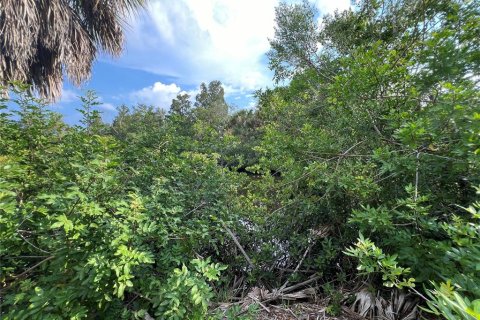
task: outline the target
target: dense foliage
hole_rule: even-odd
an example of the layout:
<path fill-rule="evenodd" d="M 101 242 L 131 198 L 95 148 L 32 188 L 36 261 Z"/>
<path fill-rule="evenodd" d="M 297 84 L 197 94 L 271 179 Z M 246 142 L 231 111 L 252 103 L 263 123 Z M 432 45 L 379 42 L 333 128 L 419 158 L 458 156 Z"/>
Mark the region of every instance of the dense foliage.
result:
<path fill-rule="evenodd" d="M 364 0 L 354 9 L 325 17 L 320 25 L 310 3 L 282 4 L 277 8 L 275 33 L 268 56 L 277 81 L 286 80 L 287 84 L 257 92 L 258 108 L 229 114 L 220 81 L 202 84 L 195 100 L 183 93 L 175 98 L 168 112 L 150 106 L 120 107 L 112 124 L 102 123 L 93 92 L 82 97 L 82 123 L 73 127 L 63 123 L 60 116 L 17 86 L 16 98 L 3 102 L 0 118 L 0 315 L 6 319 L 117 318 L 201 319 L 217 316 L 208 310 L 213 301 L 227 301 L 253 285 L 277 289 L 313 276 L 322 294 L 330 296 L 329 312 L 338 313 L 343 288 L 362 288 L 386 297 L 400 289 L 413 293 L 424 312 L 452 319 L 478 319 L 480 315 L 480 93 L 479 89 L 480 45 L 480 4 L 475 1 Z M 246 315 L 239 309 L 228 313 L 233 319 Z"/>
<path fill-rule="evenodd" d="M 208 283 L 216 280 L 224 266 L 211 262 L 208 256 L 217 254 L 222 237 L 218 234 L 222 223 L 228 223 L 228 200 L 235 192 L 224 169 L 217 166 L 216 156 L 189 151 L 178 152 L 179 140 L 171 129 L 161 126 L 163 119 L 153 109 L 141 106 L 130 112 L 121 112 L 111 128 L 99 123 L 98 111 L 92 110 L 91 105 L 95 105 L 95 98 L 90 93 L 82 100 L 87 104 L 80 111 L 84 114 L 83 126 L 66 126 L 58 115 L 47 110 L 41 102 L 20 91 L 16 109 L 4 105 L 1 120 L 0 196 L 2 311 L 6 319 L 104 318 L 143 317 L 146 312 L 161 318 L 183 319 L 187 313 L 201 319 L 205 315 L 212 293 Z M 126 127 L 120 125 L 121 120 L 129 123 Z"/>

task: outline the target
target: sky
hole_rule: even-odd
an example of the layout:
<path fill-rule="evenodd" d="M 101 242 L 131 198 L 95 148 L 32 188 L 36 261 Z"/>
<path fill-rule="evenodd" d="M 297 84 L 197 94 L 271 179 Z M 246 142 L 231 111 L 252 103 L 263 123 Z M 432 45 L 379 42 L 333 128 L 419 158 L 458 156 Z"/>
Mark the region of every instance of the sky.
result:
<path fill-rule="evenodd" d="M 233 109 L 252 108 L 255 104 L 252 93 L 256 90 L 267 87 L 272 87 L 272 73 L 268 68 L 268 62 L 266 55 L 269 49 L 268 38 L 272 38 L 274 33 L 274 11 L 280 0 L 149 0 L 146 9 L 130 18 L 125 29 L 126 36 L 125 49 L 122 55 L 116 59 L 101 54 L 93 67 L 91 79 L 79 88 L 73 86 L 66 80 L 64 85 L 62 98 L 52 107 L 64 115 L 65 120 L 69 123 L 76 123 L 81 116 L 75 110 L 80 105 L 78 96 L 90 89 L 95 90 L 102 104 L 98 107 L 103 113 L 105 121 L 111 121 L 116 112 L 116 107 L 125 104 L 129 106 L 144 103 L 168 110 L 172 100 L 179 92 L 187 92 L 194 98 L 199 85 L 203 82 L 207 83 L 213 80 L 219 80 L 223 83 L 226 99 Z M 350 8 L 350 0 L 308 0 L 318 8 L 320 15 L 332 13 L 337 9 L 344 10 Z"/>

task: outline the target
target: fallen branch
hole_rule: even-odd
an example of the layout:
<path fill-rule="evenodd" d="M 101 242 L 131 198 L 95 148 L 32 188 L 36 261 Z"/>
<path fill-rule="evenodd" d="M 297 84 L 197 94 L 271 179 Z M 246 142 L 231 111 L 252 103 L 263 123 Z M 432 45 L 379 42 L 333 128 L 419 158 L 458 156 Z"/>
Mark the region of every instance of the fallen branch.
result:
<path fill-rule="evenodd" d="M 273 290 L 273 292 L 263 295 L 264 299 L 260 301 L 264 303 L 273 301 L 279 298 L 284 298 L 292 300 L 298 299 L 305 298 L 314 294 L 315 293 L 308 289 L 312 289 L 313 288 L 308 288 L 291 294 L 289 293 L 297 289 L 305 286 L 320 279 L 320 276 L 316 276 L 307 280 L 283 289 L 281 288 L 277 290 Z"/>
<path fill-rule="evenodd" d="M 304 253 L 301 259 L 294 270 L 293 269 L 293 274 L 297 273 L 297 272 L 302 264 L 308 253 L 314 244 L 316 242 L 312 242 L 307 248 Z M 280 289 L 278 290 L 280 291 L 284 289 L 286 289 L 285 288 L 289 282 L 288 277 L 287 279 Z"/>
<path fill-rule="evenodd" d="M 238 240 L 238 239 L 235 235 L 226 225 L 222 220 L 222 224 L 224 228 L 230 236 L 236 245 L 243 255 L 247 261 L 249 265 L 252 269 L 255 269 L 255 267 L 253 263 Z"/>
<path fill-rule="evenodd" d="M 307 280 L 289 287 L 283 289 L 282 293 L 287 293 L 299 288 L 307 285 L 320 279 L 322 277 L 318 276 L 316 276 Z"/>
<path fill-rule="evenodd" d="M 292 293 L 288 293 L 290 292 L 307 285 L 320 279 L 320 276 L 316 276 L 307 280 L 286 288 L 275 290 L 273 292 L 269 292 L 268 290 L 257 287 L 252 288 L 250 292 L 248 293 L 246 298 L 241 301 L 232 303 L 230 305 L 236 304 L 237 305 L 241 305 L 243 310 L 235 315 L 237 317 L 247 312 L 248 310 L 248 306 L 253 303 L 257 303 L 264 309 L 268 312 L 270 312 L 267 306 L 267 303 L 280 299 L 291 300 L 310 298 L 315 295 L 315 288 L 308 288 Z"/>
<path fill-rule="evenodd" d="M 289 268 L 274 267 L 274 269 L 279 270 L 285 272 L 293 273 L 296 270 Z M 298 270 L 295 272 L 301 273 L 312 274 L 316 273 L 316 271 L 303 269 L 302 270 Z"/>

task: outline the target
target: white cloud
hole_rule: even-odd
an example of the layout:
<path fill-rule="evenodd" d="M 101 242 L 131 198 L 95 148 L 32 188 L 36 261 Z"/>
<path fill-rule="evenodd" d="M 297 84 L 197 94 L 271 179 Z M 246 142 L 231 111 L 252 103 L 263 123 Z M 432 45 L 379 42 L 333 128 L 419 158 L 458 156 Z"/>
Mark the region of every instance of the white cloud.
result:
<path fill-rule="evenodd" d="M 271 77 L 262 59 L 269 48 L 268 38 L 273 36 L 274 9 L 279 0 L 244 0 L 240 1 L 222 0 L 189 0 L 167 1 L 151 0 L 147 10 L 148 14 L 134 20 L 127 41 L 127 53 L 121 60 L 131 66 L 178 78 L 178 83 L 193 85 L 217 79 L 238 89 L 251 90 L 269 84 Z"/>
<path fill-rule="evenodd" d="M 351 6 L 351 0 L 313 0 L 312 2 L 315 4 L 319 11 L 321 15 L 329 14 L 334 13 L 336 9 L 337 10 L 341 11 L 349 9 Z"/>
<path fill-rule="evenodd" d="M 98 105 L 98 107 L 107 111 L 115 111 L 116 109 L 116 108 L 113 104 L 109 103 L 101 103 L 103 104 Z"/>
<path fill-rule="evenodd" d="M 58 103 L 60 104 L 65 103 L 69 103 L 77 101 L 79 101 L 79 95 L 81 95 L 73 90 L 63 88 L 62 93 L 62 95 L 60 100 Z"/>
<path fill-rule="evenodd" d="M 255 101 L 250 101 L 246 108 L 247 109 L 253 109 L 257 106 L 257 102 Z"/>
<path fill-rule="evenodd" d="M 167 110 L 170 106 L 173 98 L 175 98 L 182 90 L 178 85 L 174 83 L 168 84 L 164 84 L 160 82 L 156 82 L 151 86 L 149 86 L 137 91 L 136 91 L 131 94 L 131 99 L 139 103 L 150 104 Z"/>
<path fill-rule="evenodd" d="M 129 98 L 134 103 L 142 103 L 152 105 L 160 108 L 167 109 L 170 107 L 172 100 L 179 94 L 185 93 L 189 95 L 192 102 L 193 103 L 197 94 L 199 93 L 199 89 L 184 91 L 180 86 L 175 83 L 165 84 L 159 81 L 152 85 L 130 93 Z M 237 100 L 243 95 L 249 97 L 253 95 L 246 95 L 243 90 L 228 85 L 222 84 L 226 98 L 231 97 Z M 107 103 L 106 109 L 111 106 L 114 109 L 113 105 Z"/>
<path fill-rule="evenodd" d="M 246 91 L 245 89 L 232 86 L 233 85 L 222 84 L 223 90 L 224 88 L 225 97 L 230 97 L 236 95 L 242 95 L 246 93 Z"/>
<path fill-rule="evenodd" d="M 268 39 L 274 36 L 274 10 L 281 0 L 181 0 L 173 1 L 151 0 L 145 13 L 132 20 L 130 31 L 127 36 L 126 54 L 120 59 L 120 64 L 175 78 L 175 82 L 182 85 L 197 86 L 201 82 L 219 80 L 225 84 L 226 95 L 251 91 L 271 84 L 272 75 L 266 66 L 265 54 L 269 49 Z M 160 85 L 142 89 L 137 95 L 153 102 L 169 105 L 168 99 L 180 90 L 178 86 L 166 87 Z M 311 0 L 319 9 L 321 14 L 333 12 L 337 8 L 342 10 L 350 7 L 350 0 Z"/>

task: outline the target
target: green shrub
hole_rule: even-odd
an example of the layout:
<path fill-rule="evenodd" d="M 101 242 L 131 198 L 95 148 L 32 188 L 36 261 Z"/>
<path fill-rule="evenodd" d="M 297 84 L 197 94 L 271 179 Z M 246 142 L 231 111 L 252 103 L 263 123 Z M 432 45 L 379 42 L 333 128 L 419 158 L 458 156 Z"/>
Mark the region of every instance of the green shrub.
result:
<path fill-rule="evenodd" d="M 124 162 L 124 145 L 105 133 L 93 108 L 83 106 L 84 125 L 71 127 L 64 124 L 58 115 L 47 110 L 43 103 L 20 90 L 16 107 L 9 106 L 0 118 L 0 271 L 2 319 L 22 319 L 141 318 L 147 313 L 162 318 L 184 318 L 203 319 L 207 312 L 208 302 L 212 299 L 211 284 L 219 279 L 219 273 L 226 268 L 205 258 L 195 258 L 200 254 L 215 254 L 215 247 L 222 238 L 217 235 L 225 209 L 224 202 L 228 188 L 222 169 L 217 168 L 215 158 L 194 153 L 178 154 L 173 152 L 159 155 L 155 164 L 136 168 Z M 131 144 L 138 152 L 138 160 L 150 155 L 149 151 Z M 88 96 L 83 102 L 91 104 L 94 98 Z M 152 182 L 147 188 L 144 183 L 146 177 Z M 205 191 L 197 194 L 192 190 Z M 157 170 L 155 175 L 149 170 Z"/>

